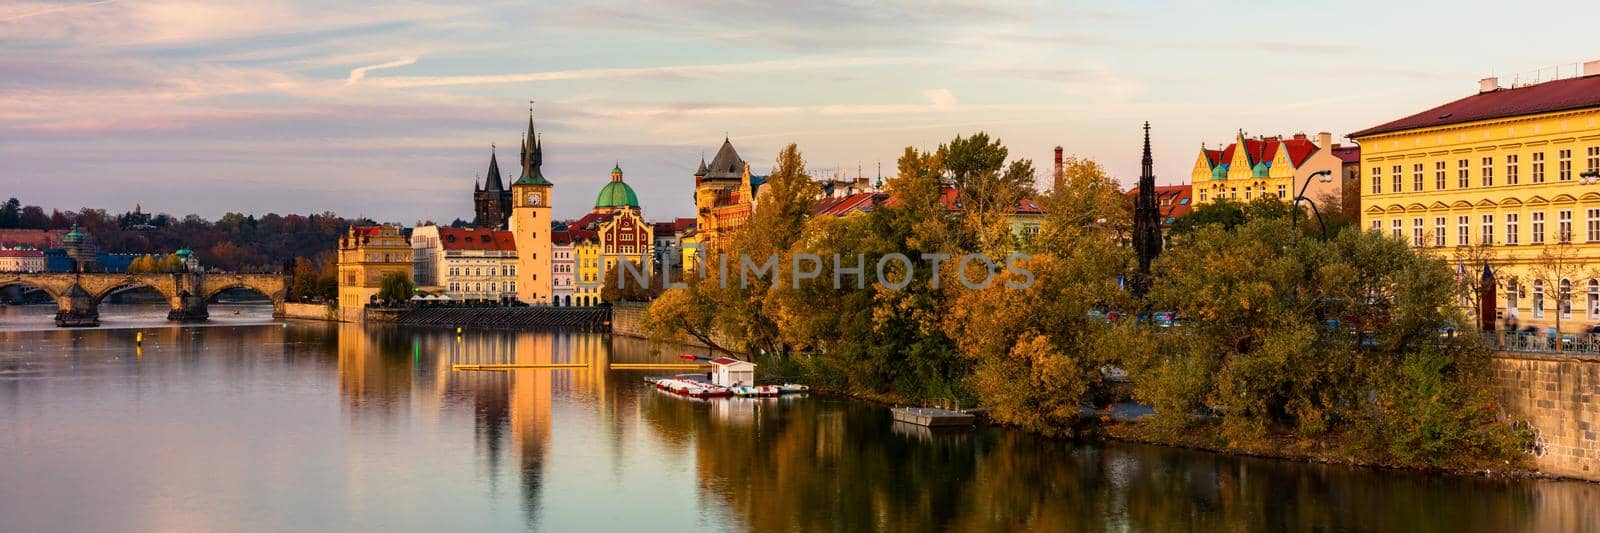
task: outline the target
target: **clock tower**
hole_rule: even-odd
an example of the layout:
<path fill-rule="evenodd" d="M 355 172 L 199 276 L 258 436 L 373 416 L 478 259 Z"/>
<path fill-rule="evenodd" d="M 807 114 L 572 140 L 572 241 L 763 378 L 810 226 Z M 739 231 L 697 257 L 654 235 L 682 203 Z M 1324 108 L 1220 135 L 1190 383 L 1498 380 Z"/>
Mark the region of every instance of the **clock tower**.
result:
<path fill-rule="evenodd" d="M 525 303 L 537 305 L 551 303 L 552 291 L 551 250 L 551 193 L 553 185 L 542 174 L 542 145 L 536 133 L 530 109 L 530 114 L 522 164 L 522 175 L 511 185 L 512 205 L 509 228 L 513 234 L 517 249 L 516 295 L 519 300 Z"/>

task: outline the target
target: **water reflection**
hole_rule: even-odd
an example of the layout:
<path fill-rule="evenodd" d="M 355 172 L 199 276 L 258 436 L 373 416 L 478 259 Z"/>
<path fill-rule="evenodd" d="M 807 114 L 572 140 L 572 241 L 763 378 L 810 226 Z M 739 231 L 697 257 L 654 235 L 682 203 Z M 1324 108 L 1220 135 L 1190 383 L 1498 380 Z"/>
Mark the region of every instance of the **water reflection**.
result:
<path fill-rule="evenodd" d="M 0 474 L 0 530 L 38 531 L 155 530 L 620 530 L 1233 530 L 1578 531 L 1599 529 L 1600 484 L 1429 476 L 1239 458 L 1149 446 L 1081 444 L 992 429 L 949 434 L 893 425 L 881 406 L 821 397 L 692 401 L 657 392 L 639 382 L 649 372 L 604 370 L 607 362 L 676 362 L 677 349 L 656 349 L 641 341 L 583 333 L 454 332 L 295 322 L 262 326 L 173 327 L 151 320 L 139 347 L 128 330 L 6 330 L 0 325 Z M 451 363 L 581 362 L 589 368 L 455 373 Z"/>

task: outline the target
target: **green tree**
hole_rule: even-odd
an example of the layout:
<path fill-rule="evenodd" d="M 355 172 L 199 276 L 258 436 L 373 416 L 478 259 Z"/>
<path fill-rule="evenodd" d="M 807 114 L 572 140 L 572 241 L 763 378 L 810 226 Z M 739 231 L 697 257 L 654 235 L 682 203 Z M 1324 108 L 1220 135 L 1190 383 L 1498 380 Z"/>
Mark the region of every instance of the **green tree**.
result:
<path fill-rule="evenodd" d="M 388 304 L 396 304 L 408 301 L 414 295 L 414 286 L 408 274 L 399 272 L 391 272 L 383 276 L 380 281 L 380 288 L 377 296 L 379 300 Z"/>
<path fill-rule="evenodd" d="M 17 228 L 21 227 L 21 206 L 20 202 L 17 198 L 12 197 L 3 204 L 0 204 L 0 228 Z"/>

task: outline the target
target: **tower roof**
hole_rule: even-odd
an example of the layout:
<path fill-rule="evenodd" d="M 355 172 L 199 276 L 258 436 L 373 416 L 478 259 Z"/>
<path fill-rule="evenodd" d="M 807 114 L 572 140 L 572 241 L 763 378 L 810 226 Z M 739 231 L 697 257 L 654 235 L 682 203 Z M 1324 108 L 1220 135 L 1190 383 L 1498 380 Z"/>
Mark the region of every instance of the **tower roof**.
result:
<path fill-rule="evenodd" d="M 724 142 L 716 153 L 708 167 L 704 177 L 711 179 L 742 179 L 744 163 L 729 140 L 725 138 Z"/>
<path fill-rule="evenodd" d="M 504 189 L 501 174 L 498 165 L 494 148 L 492 145 L 490 164 L 484 184 L 484 189 L 491 191 L 499 191 Z"/>
<path fill-rule="evenodd" d="M 707 164 L 702 153 L 702 157 L 700 161 L 699 166 L 694 176 L 701 177 L 705 176 L 708 171 Z"/>
<path fill-rule="evenodd" d="M 536 132 L 531 107 L 524 145 L 528 147 L 522 166 L 522 174 L 514 184 L 521 185 L 553 185 L 542 174 L 542 143 Z"/>

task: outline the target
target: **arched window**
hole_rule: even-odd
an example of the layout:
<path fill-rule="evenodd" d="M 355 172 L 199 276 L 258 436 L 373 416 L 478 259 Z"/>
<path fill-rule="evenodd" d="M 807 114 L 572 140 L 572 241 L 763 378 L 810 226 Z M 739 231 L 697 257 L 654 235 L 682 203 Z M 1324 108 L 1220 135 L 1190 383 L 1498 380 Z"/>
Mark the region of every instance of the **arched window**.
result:
<path fill-rule="evenodd" d="M 1600 280 L 1591 278 L 1588 282 L 1586 305 L 1589 320 L 1600 319 Z"/>
<path fill-rule="evenodd" d="M 1534 319 L 1540 319 L 1544 318 L 1544 280 L 1533 280 L 1533 291 L 1531 299 L 1531 305 Z"/>
<path fill-rule="evenodd" d="M 1561 319 L 1571 319 L 1571 313 L 1572 289 L 1570 280 L 1564 278 L 1560 280 L 1559 284 L 1558 301 L 1558 307 Z"/>

